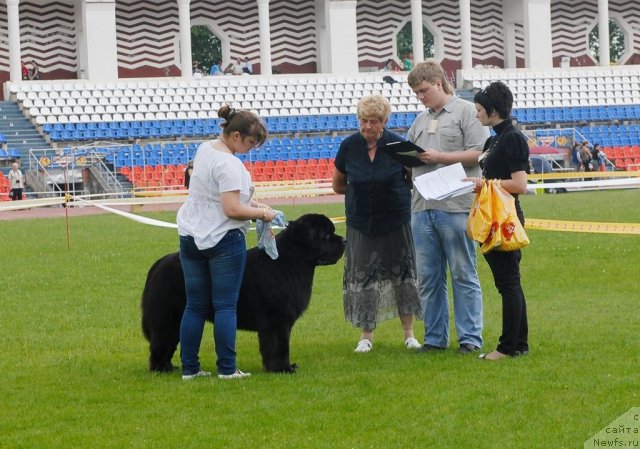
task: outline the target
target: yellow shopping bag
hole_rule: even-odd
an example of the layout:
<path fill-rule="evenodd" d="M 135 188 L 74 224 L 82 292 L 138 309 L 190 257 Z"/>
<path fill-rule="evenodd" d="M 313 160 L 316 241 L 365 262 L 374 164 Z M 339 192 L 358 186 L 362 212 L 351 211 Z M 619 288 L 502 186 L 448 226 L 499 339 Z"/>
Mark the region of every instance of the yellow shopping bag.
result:
<path fill-rule="evenodd" d="M 489 236 L 492 224 L 491 195 L 492 183 L 484 181 L 480 192 L 476 193 L 467 221 L 467 235 L 473 240 L 481 243 L 485 241 Z"/>
<path fill-rule="evenodd" d="M 516 212 L 514 197 L 508 192 L 501 187 L 499 180 L 492 180 L 491 197 L 492 223 L 490 234 L 487 239 L 481 246 L 481 252 L 486 253 L 492 250 L 507 251 L 513 251 L 527 246 L 530 242 Z"/>

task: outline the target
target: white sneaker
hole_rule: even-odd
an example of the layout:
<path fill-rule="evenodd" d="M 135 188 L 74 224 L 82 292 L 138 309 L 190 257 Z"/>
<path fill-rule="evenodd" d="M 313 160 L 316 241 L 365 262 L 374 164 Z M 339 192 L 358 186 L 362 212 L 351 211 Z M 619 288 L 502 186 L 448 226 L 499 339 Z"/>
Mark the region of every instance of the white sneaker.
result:
<path fill-rule="evenodd" d="M 213 373 L 200 370 L 197 373 L 193 374 L 186 374 L 188 375 L 183 374 L 182 377 L 183 380 L 189 380 L 198 377 L 209 377 Z"/>
<path fill-rule="evenodd" d="M 422 346 L 415 337 L 410 337 L 406 339 L 404 344 L 407 349 L 420 349 Z"/>
<path fill-rule="evenodd" d="M 363 353 L 370 352 L 372 348 L 372 344 L 371 340 L 367 339 L 363 339 L 358 342 L 356 349 L 353 351 L 359 353 Z"/>
<path fill-rule="evenodd" d="M 235 373 L 224 375 L 226 374 L 219 374 L 218 377 L 220 379 L 239 379 L 249 377 L 251 376 L 251 373 L 247 373 L 243 372 L 238 369 L 234 372 Z"/>

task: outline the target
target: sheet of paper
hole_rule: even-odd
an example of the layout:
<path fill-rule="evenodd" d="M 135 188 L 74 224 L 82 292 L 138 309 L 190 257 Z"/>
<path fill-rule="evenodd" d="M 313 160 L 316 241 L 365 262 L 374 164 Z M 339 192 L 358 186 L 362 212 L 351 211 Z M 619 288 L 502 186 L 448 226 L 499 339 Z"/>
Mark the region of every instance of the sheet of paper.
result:
<path fill-rule="evenodd" d="M 474 189 L 474 183 L 471 181 L 462 181 L 467 176 L 461 163 L 456 163 L 416 177 L 414 181 L 414 186 L 425 199 L 431 199 L 440 200 L 457 196 L 466 193 L 471 193 Z"/>

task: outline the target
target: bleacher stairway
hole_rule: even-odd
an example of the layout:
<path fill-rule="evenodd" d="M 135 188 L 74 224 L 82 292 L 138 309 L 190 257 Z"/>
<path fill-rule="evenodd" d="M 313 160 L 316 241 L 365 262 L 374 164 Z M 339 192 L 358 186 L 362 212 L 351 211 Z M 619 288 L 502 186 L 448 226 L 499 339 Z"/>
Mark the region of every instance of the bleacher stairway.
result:
<path fill-rule="evenodd" d="M 7 101 L 2 101 L 0 104 L 0 133 L 6 137 L 7 143 L 7 149 L 11 151 L 23 161 L 28 161 L 29 149 L 46 149 L 52 147 L 37 131 L 34 124 L 25 117 L 15 102 Z"/>

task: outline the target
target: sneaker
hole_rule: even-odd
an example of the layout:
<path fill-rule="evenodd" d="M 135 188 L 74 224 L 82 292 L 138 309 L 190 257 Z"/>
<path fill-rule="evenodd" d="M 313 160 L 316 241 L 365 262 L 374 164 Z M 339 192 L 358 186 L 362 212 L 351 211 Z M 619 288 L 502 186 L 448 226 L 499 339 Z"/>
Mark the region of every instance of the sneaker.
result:
<path fill-rule="evenodd" d="M 249 377 L 251 376 L 251 373 L 247 373 L 243 372 L 238 369 L 233 373 L 231 374 L 219 374 L 218 377 L 220 379 L 239 379 Z"/>
<path fill-rule="evenodd" d="M 420 347 L 419 352 L 428 353 L 426 352 L 440 351 L 444 351 L 446 348 L 428 344 L 425 344 Z"/>
<path fill-rule="evenodd" d="M 476 352 L 480 350 L 480 348 L 479 347 L 469 343 L 462 343 L 457 351 L 461 354 L 468 354 Z"/>
<path fill-rule="evenodd" d="M 363 339 L 358 342 L 356 349 L 353 351 L 359 353 L 363 353 L 370 352 L 372 348 L 372 344 L 371 340 L 367 339 Z"/>
<path fill-rule="evenodd" d="M 421 348 L 422 345 L 419 343 L 417 339 L 413 337 L 410 337 L 406 339 L 404 343 L 406 348 L 409 349 L 417 349 Z"/>
<path fill-rule="evenodd" d="M 183 380 L 189 380 L 198 377 L 208 377 L 213 373 L 201 370 L 200 370 L 196 373 L 192 374 L 183 374 L 182 377 Z"/>

